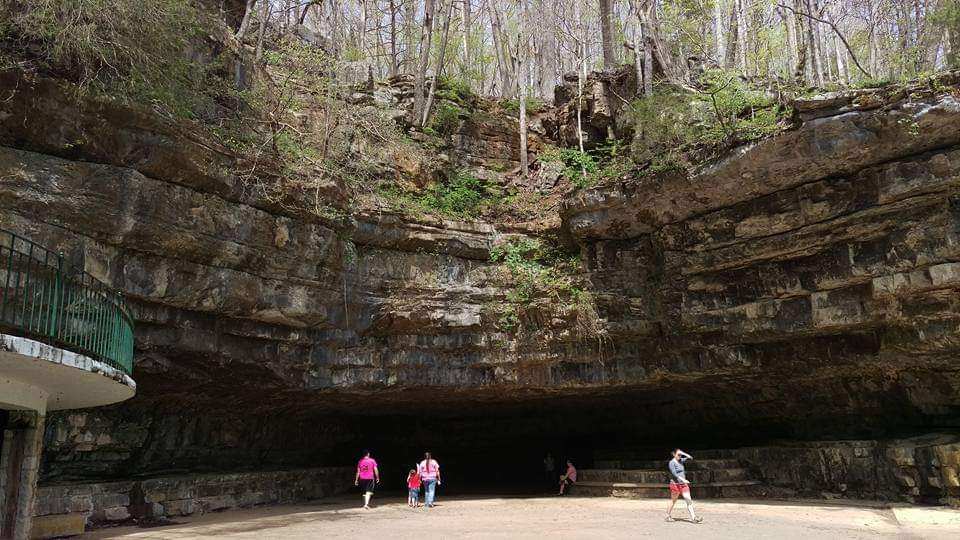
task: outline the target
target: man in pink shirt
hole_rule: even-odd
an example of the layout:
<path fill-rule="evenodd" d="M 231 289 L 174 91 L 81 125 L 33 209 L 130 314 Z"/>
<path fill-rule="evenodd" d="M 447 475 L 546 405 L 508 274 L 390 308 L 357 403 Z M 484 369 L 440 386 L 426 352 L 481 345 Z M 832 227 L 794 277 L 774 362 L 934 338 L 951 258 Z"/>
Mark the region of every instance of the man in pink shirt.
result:
<path fill-rule="evenodd" d="M 363 509 L 369 509 L 369 503 L 374 491 L 375 485 L 379 483 L 380 479 L 377 462 L 371 456 L 370 451 L 364 451 L 364 457 L 357 463 L 357 470 L 355 478 L 355 485 L 359 485 L 363 494 L 364 505 Z"/>

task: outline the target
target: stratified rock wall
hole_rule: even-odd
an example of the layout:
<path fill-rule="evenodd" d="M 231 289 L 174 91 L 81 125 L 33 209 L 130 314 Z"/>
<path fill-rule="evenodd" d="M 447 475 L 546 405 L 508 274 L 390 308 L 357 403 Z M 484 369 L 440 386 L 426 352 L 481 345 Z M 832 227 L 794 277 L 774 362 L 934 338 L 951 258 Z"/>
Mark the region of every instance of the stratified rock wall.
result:
<path fill-rule="evenodd" d="M 50 480 L 306 466 L 358 448 L 372 431 L 382 443 L 408 434 L 404 421 L 373 423 L 370 418 L 413 418 L 424 440 L 442 444 L 442 433 L 475 438 L 475 448 L 577 436 L 596 445 L 645 440 L 670 445 L 678 438 L 746 445 L 772 438 L 883 437 L 955 429 L 960 422 L 959 305 L 960 108 L 953 87 L 877 97 L 862 93 L 802 103 L 800 127 L 736 151 L 689 177 L 654 177 L 573 192 L 562 207 L 563 231 L 581 248 L 602 331 L 587 337 L 554 309 L 562 300 L 543 298 L 523 315 L 521 332 L 502 330 L 491 307 L 504 303 L 515 283 L 489 256 L 500 223 L 463 223 L 363 211 L 342 222 L 319 218 L 297 201 L 265 200 L 230 172 L 242 157 L 205 139 L 200 131 L 106 101 L 82 100 L 55 82 L 6 71 L 0 81 L 11 97 L 0 102 L 0 225 L 65 252 L 69 261 L 124 291 L 137 322 L 136 359 L 137 399 L 115 408 L 65 415 L 49 420 L 45 473 Z M 470 166 L 481 167 L 507 140 L 476 124 L 456 134 Z M 596 106 L 590 121 L 600 137 L 617 115 Z M 334 182 L 321 195 L 339 209 L 351 204 Z M 546 126 L 543 137 L 564 132 L 564 125 Z M 505 152 L 500 168 L 516 157 Z"/>

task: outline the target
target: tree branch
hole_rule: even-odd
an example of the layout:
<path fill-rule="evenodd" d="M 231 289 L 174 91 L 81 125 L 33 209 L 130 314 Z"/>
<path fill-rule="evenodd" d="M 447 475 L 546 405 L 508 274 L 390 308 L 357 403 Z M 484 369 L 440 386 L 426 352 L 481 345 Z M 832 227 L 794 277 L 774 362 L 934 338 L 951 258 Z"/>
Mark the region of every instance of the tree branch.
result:
<path fill-rule="evenodd" d="M 778 3 L 777 5 L 782 8 L 789 10 L 794 13 L 815 21 L 829 25 L 842 42 L 854 63 L 861 72 L 869 78 L 873 78 L 873 76 L 866 70 L 862 67 L 857 58 L 856 55 L 839 29 L 833 22 L 802 12 L 784 4 Z"/>

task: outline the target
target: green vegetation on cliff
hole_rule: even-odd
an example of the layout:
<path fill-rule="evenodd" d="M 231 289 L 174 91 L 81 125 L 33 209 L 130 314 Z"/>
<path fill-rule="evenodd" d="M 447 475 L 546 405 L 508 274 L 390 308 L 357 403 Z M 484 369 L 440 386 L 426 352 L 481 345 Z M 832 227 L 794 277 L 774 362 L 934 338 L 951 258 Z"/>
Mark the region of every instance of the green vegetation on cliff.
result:
<path fill-rule="evenodd" d="M 214 63 L 200 61 L 206 53 L 205 31 L 220 25 L 191 3 L 179 0 L 32 0 L 28 2 L 0 0 L 0 67 L 18 66 L 34 68 L 73 80 L 82 91 L 95 91 L 114 98 L 150 105 L 176 117 L 198 117 L 210 110 L 224 87 L 217 79 L 216 71 L 221 67 Z"/>
<path fill-rule="evenodd" d="M 699 79 L 702 88 L 695 92 L 662 84 L 652 96 L 638 98 L 633 102 L 630 110 L 635 128 L 631 156 L 645 174 L 688 169 L 718 152 L 739 144 L 758 140 L 777 133 L 787 126 L 791 111 L 776 100 L 776 96 L 764 89 L 751 87 L 734 73 L 718 70 L 709 70 Z"/>
<path fill-rule="evenodd" d="M 601 337 L 599 318 L 592 295 L 583 288 L 579 278 L 583 270 L 580 258 L 536 239 L 524 237 L 511 239 L 496 245 L 490 251 L 491 262 L 502 264 L 513 283 L 513 287 L 506 293 L 506 302 L 495 309 L 498 327 L 506 331 L 516 331 L 521 329 L 521 317 L 524 311 L 531 309 L 539 298 L 551 300 L 545 309 L 560 309 L 558 315 L 571 318 L 578 339 Z"/>

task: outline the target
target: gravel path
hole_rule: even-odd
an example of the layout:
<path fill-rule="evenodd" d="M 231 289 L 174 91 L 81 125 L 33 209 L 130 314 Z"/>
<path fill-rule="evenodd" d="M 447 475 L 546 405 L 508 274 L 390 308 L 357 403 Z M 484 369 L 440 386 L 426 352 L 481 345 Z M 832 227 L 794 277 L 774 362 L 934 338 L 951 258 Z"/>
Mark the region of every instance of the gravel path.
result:
<path fill-rule="evenodd" d="M 209 514 L 180 520 L 176 525 L 146 529 L 131 527 L 107 529 L 84 535 L 88 539 L 120 538 L 137 539 L 272 539 L 293 540 L 325 538 L 499 538 L 544 540 L 548 538 L 621 539 L 644 537 L 720 538 L 741 540 L 760 538 L 780 539 L 845 538 L 960 538 L 960 510 L 910 506 L 887 508 L 878 506 L 796 501 L 698 501 L 695 506 L 704 519 L 702 525 L 684 521 L 664 522 L 667 500 L 637 500 L 606 498 L 504 498 L 492 497 L 444 498 L 431 511 L 409 509 L 400 498 L 376 499 L 377 507 L 366 511 L 358 508 L 359 497 L 330 499 L 307 505 L 269 507 Z M 678 519 L 687 515 L 681 500 L 673 513 Z"/>

